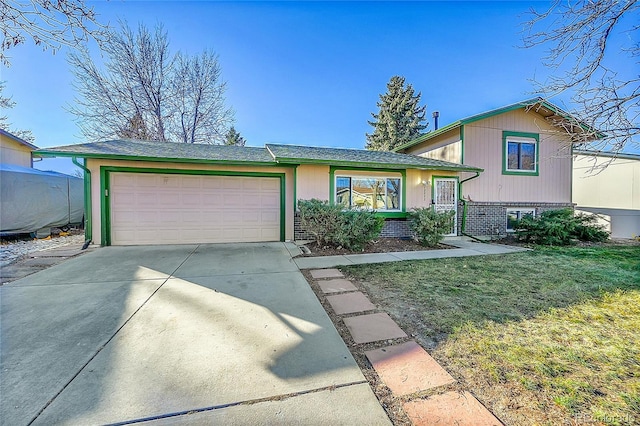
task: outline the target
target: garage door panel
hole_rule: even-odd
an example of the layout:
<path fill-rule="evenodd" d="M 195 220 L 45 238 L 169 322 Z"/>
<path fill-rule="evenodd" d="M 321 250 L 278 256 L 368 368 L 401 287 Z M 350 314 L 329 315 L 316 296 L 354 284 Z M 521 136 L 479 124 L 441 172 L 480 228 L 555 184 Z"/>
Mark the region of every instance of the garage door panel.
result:
<path fill-rule="evenodd" d="M 280 179 L 248 177 L 175 175 L 123 173 L 111 173 L 111 242 L 115 245 L 140 244 L 167 244 L 223 242 L 280 241 Z"/>
<path fill-rule="evenodd" d="M 233 190 L 233 189 L 237 190 L 241 190 L 243 186 L 243 185 L 242 181 L 236 178 L 226 177 L 222 178 L 223 184 L 223 189 Z"/>

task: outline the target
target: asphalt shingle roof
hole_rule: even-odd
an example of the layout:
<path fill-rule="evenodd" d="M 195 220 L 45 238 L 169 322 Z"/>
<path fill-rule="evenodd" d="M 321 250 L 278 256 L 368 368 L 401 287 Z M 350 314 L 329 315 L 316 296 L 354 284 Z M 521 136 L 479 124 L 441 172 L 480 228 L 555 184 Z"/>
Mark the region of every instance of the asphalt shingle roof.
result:
<path fill-rule="evenodd" d="M 108 141 L 71 145 L 49 148 L 39 150 L 34 154 L 57 155 L 67 154 L 79 157 L 99 158 L 120 157 L 141 157 L 155 160 L 162 159 L 166 161 L 175 160 L 208 161 L 246 162 L 265 163 L 271 163 L 275 161 L 265 148 L 230 146 L 149 141 L 125 140 L 112 140 Z"/>
<path fill-rule="evenodd" d="M 481 171 L 478 168 L 406 154 L 354 149 L 329 148 L 289 145 L 267 144 L 265 148 L 196 144 L 126 140 L 112 140 L 108 141 L 64 146 L 36 150 L 35 155 L 46 156 L 71 156 L 85 158 L 112 158 L 153 161 L 250 163 L 254 164 L 275 165 L 279 163 L 288 164 L 326 164 L 338 166 L 353 166 L 377 168 L 398 169 L 412 168 L 459 171 Z"/>
<path fill-rule="evenodd" d="M 462 170 L 476 169 L 472 167 L 413 155 L 382 151 L 375 151 L 355 149 L 331 148 L 326 148 L 303 146 L 267 144 L 267 148 L 279 162 L 323 163 L 336 165 L 359 164 L 375 167 L 392 168 L 420 168 Z"/>

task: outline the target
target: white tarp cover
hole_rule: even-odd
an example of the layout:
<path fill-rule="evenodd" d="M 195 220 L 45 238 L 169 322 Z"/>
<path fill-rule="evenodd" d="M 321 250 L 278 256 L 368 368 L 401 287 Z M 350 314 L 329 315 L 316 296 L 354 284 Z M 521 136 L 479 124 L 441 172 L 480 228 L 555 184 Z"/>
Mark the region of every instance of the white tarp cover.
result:
<path fill-rule="evenodd" d="M 0 164 L 0 233 L 6 234 L 34 232 L 43 228 L 59 227 L 71 224 L 78 224 L 82 223 L 84 212 L 84 196 L 83 179 L 51 171 L 44 171 L 12 165 Z"/>

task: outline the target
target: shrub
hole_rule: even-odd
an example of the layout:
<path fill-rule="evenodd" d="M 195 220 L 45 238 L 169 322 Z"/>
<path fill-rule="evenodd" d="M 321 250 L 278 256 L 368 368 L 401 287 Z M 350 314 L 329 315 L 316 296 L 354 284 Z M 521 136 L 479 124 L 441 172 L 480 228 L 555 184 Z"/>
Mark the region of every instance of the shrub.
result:
<path fill-rule="evenodd" d="M 374 211 L 364 210 L 346 210 L 341 212 L 340 224 L 333 238 L 334 245 L 342 246 L 351 250 L 362 250 L 366 244 L 378 237 L 384 225 L 384 218 L 377 216 Z"/>
<path fill-rule="evenodd" d="M 352 250 L 362 250 L 364 245 L 378 237 L 384 224 L 384 219 L 377 216 L 374 211 L 354 209 L 343 211 L 343 206 L 330 204 L 326 201 L 312 200 L 299 200 L 298 205 L 300 212 L 300 224 L 303 229 L 315 237 L 317 245 L 326 246 L 342 247 Z"/>
<path fill-rule="evenodd" d="M 340 225 L 340 218 L 342 211 L 342 207 L 338 205 L 331 205 L 326 201 L 315 199 L 310 200 L 299 200 L 298 205 L 300 213 L 300 224 L 302 229 L 314 236 L 317 244 L 322 246 L 331 245 L 331 241 L 337 230 Z"/>
<path fill-rule="evenodd" d="M 539 217 L 525 216 L 515 224 L 516 237 L 521 240 L 543 245 L 566 245 L 570 244 L 575 240 L 595 242 L 601 242 L 608 239 L 608 233 L 599 226 L 595 224 L 596 216 L 578 214 L 576 216 L 571 208 L 544 211 Z"/>
<path fill-rule="evenodd" d="M 436 246 L 443 238 L 444 234 L 450 233 L 453 223 L 453 218 L 455 215 L 455 211 L 443 212 L 437 212 L 432 208 L 414 208 L 409 213 L 409 223 L 410 229 L 414 232 L 416 240 L 423 246 Z"/>

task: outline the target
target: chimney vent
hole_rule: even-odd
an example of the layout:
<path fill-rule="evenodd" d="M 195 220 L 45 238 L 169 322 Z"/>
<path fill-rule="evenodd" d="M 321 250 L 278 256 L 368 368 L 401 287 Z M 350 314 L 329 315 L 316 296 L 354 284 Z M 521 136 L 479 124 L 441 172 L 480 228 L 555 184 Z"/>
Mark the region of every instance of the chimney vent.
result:
<path fill-rule="evenodd" d="M 438 125 L 439 111 L 434 111 L 432 114 L 432 115 L 434 119 L 434 131 L 438 129 Z"/>

